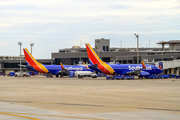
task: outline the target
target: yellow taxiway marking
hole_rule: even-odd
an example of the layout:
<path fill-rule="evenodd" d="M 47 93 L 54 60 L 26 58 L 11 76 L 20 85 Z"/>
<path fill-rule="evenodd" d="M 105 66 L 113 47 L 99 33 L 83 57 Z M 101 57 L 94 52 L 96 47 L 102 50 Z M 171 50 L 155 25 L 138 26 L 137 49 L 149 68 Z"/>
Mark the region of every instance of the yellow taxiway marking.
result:
<path fill-rule="evenodd" d="M 17 115 L 14 114 L 28 115 L 31 115 L 42 116 L 55 117 L 68 118 L 80 119 L 93 120 L 106 120 L 108 119 L 104 119 L 92 118 L 80 117 L 68 116 L 64 116 L 54 115 L 50 115 L 38 114 L 24 113 L 9 112 L 8 112 L 0 112 L 0 114 L 9 115 L 14 116 L 21 117 L 23 116 Z M 22 117 L 25 118 L 26 118 L 34 120 L 39 120 L 41 119 L 32 118 L 24 116 Z"/>
<path fill-rule="evenodd" d="M 12 116 L 17 117 L 24 118 L 32 120 L 41 120 L 39 119 L 30 117 L 18 115 L 6 112 L 0 112 L 0 114 Z"/>

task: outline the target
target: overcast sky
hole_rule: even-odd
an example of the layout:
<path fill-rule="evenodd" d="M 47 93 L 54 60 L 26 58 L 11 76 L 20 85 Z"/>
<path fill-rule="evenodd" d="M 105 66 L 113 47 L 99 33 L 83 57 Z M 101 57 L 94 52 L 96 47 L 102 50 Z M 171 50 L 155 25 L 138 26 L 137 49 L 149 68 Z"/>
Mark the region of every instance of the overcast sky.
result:
<path fill-rule="evenodd" d="M 122 47 L 136 47 L 136 40 L 134 33 L 140 34 L 140 46 L 144 47 L 149 46 L 149 40 L 151 40 L 150 47 L 158 47 L 157 42 L 164 40 L 164 41 L 173 40 L 180 40 L 180 0 L 113 0 L 113 3 L 108 0 L 92 0 L 88 1 L 84 0 L 0 0 L 0 55 L 19 55 L 19 50 L 18 41 L 23 42 L 22 48 L 27 48 L 30 52 L 30 43 L 32 42 L 35 44 L 33 48 L 33 55 L 36 58 L 51 58 L 51 53 L 63 48 L 69 48 L 73 46 L 79 46 L 81 41 L 81 47 L 85 47 L 85 43 L 90 43 L 94 48 L 94 40 L 100 38 L 105 38 L 110 39 L 110 47 L 120 47 L 120 41 L 122 41 Z"/>

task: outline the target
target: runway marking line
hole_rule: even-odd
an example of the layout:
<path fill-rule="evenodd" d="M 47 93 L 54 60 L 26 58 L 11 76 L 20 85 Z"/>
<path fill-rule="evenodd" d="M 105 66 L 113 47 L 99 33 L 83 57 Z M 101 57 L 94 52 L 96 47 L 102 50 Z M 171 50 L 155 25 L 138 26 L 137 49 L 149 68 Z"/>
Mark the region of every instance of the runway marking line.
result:
<path fill-rule="evenodd" d="M 79 117 L 70 116 L 66 116 L 52 115 L 36 114 L 27 113 L 23 113 L 9 112 L 0 112 L 0 114 L 8 115 L 13 116 L 27 118 L 33 120 L 41 120 L 39 119 L 33 118 L 24 116 L 20 116 L 23 115 L 33 115 L 42 116 L 55 117 L 68 118 L 82 119 L 91 120 L 106 120 L 108 119 L 103 119 L 93 118 Z M 16 114 L 21 114 L 21 115 L 14 115 Z"/>
<path fill-rule="evenodd" d="M 120 108 L 124 108 L 135 109 L 139 109 L 136 107 L 131 107 L 119 106 L 105 106 L 107 107 Z"/>
<path fill-rule="evenodd" d="M 100 105 L 86 104 L 82 104 L 68 103 L 58 103 L 44 102 L 38 102 L 24 101 L 16 101 L 4 100 L 0 100 L 0 102 L 15 102 L 19 103 L 17 102 L 22 103 L 35 103 L 46 104 L 50 104 L 65 105 L 72 105 L 79 106 L 94 107 L 105 107 L 120 108 L 135 109 L 139 109 L 152 110 L 156 110 L 167 111 L 171 111 L 180 112 L 180 110 L 167 109 L 159 108 L 149 108 L 137 107 L 133 107 L 119 106 L 112 106 Z"/>
<path fill-rule="evenodd" d="M 0 112 L 0 114 L 11 116 L 17 117 L 24 118 L 32 120 L 41 120 L 39 119 L 30 117 L 18 115 L 6 112 Z"/>

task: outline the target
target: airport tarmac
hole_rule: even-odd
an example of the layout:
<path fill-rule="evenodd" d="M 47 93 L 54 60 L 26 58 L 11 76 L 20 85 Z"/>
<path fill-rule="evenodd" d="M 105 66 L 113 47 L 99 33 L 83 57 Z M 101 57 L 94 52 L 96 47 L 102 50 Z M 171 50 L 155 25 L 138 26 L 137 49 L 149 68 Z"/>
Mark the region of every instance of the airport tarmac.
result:
<path fill-rule="evenodd" d="M 46 78 L 45 76 L 27 77 L 7 77 L 0 76 L 0 120 L 45 120 L 117 120 L 121 119 L 126 120 L 145 120 L 180 120 L 180 79 L 161 79 L 133 80 L 107 80 L 104 78 L 95 78 L 97 79 L 87 78 L 82 79 L 74 78 Z"/>

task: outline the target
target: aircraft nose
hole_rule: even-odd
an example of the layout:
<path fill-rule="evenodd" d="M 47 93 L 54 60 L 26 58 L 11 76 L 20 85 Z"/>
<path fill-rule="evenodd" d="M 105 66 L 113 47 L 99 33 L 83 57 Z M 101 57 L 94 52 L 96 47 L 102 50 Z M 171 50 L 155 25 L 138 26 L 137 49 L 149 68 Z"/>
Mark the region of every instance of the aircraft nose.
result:
<path fill-rule="evenodd" d="M 162 73 L 164 71 L 162 69 L 158 69 L 159 73 Z"/>

